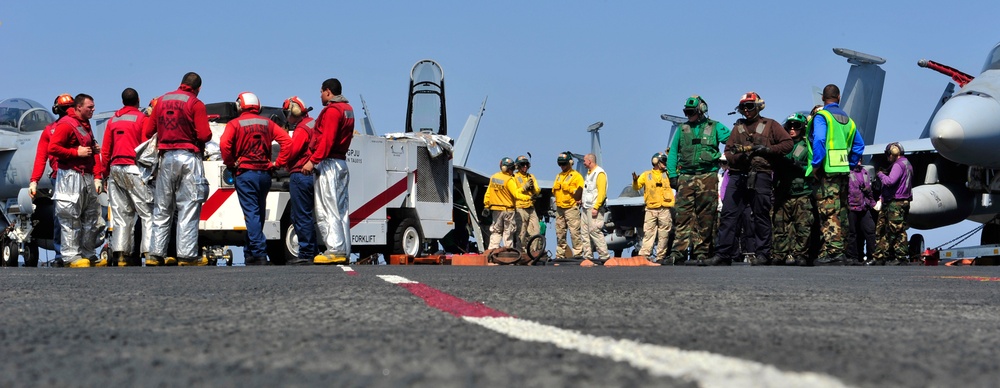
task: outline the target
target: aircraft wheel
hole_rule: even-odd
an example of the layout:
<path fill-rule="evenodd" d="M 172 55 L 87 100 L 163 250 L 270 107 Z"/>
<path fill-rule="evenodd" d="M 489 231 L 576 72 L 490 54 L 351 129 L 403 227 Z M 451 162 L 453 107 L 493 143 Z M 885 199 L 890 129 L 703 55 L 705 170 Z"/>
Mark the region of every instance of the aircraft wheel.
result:
<path fill-rule="evenodd" d="M 9 267 L 18 267 L 18 257 L 20 253 L 17 242 L 9 239 L 0 239 L 2 243 L 2 251 L 0 255 L 0 264 Z"/>
<path fill-rule="evenodd" d="M 39 257 L 39 248 L 36 242 L 32 242 L 27 245 L 27 249 L 21 254 L 24 256 L 25 267 L 38 267 Z"/>
<path fill-rule="evenodd" d="M 232 266 L 233 264 L 233 253 L 231 249 L 227 249 L 225 252 L 224 257 L 223 257 L 226 261 L 226 266 Z"/>
<path fill-rule="evenodd" d="M 396 227 L 393 239 L 393 251 L 397 253 L 401 253 L 416 257 L 422 253 L 424 242 L 424 238 L 418 224 L 413 218 L 406 218 Z"/>
<path fill-rule="evenodd" d="M 924 237 L 920 234 L 913 234 L 910 239 L 908 243 L 908 254 L 910 262 L 919 260 L 925 248 L 925 244 Z"/>

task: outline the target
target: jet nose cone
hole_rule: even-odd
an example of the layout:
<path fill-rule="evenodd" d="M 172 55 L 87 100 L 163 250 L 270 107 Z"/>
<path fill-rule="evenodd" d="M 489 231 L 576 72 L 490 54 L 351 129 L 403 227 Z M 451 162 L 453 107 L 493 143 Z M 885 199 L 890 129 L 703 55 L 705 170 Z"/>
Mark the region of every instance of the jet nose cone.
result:
<path fill-rule="evenodd" d="M 955 96 L 943 105 L 935 116 L 930 129 L 931 142 L 941 155 L 955 162 L 989 167 L 1000 164 L 1000 114 L 1000 103 L 994 98 L 981 94 L 964 94 Z"/>
<path fill-rule="evenodd" d="M 961 146 L 965 137 L 964 130 L 961 124 L 957 121 L 951 118 L 944 118 L 940 119 L 936 119 L 932 125 L 931 130 L 931 141 L 934 147 L 941 152 L 955 151 Z"/>

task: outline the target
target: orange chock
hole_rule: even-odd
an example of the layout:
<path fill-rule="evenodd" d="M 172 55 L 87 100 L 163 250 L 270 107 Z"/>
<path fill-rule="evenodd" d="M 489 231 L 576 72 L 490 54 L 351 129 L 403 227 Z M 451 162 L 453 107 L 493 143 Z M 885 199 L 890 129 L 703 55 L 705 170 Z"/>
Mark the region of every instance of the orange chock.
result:
<path fill-rule="evenodd" d="M 660 264 L 651 262 L 643 256 L 634 256 L 636 257 L 623 258 L 615 257 L 611 258 L 604 263 L 604 266 L 660 266 Z"/>
<path fill-rule="evenodd" d="M 456 266 L 487 266 L 487 255 L 469 254 L 464 255 L 453 255 L 451 258 L 451 265 Z"/>

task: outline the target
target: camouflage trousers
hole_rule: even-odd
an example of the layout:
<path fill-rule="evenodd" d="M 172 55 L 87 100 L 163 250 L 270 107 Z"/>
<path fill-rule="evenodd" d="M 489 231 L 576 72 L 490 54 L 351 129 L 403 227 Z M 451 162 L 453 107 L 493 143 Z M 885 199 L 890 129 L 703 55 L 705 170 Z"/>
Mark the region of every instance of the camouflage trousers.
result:
<path fill-rule="evenodd" d="M 580 252 L 583 244 L 580 227 L 580 212 L 578 207 L 566 208 L 558 208 L 557 206 L 555 223 L 557 243 L 556 256 L 557 259 L 568 258 L 577 256 L 576 252 Z M 572 241 L 572 249 L 567 243 L 566 235 L 569 231 Z"/>
<path fill-rule="evenodd" d="M 845 239 L 848 221 L 848 174 L 820 176 L 814 194 L 818 219 L 819 228 L 821 232 L 821 243 L 819 250 L 818 257 L 845 257 Z"/>
<path fill-rule="evenodd" d="M 802 196 L 780 199 L 775 209 L 773 219 L 773 230 L 772 257 L 777 260 L 784 260 L 790 256 L 794 259 L 806 260 L 808 258 L 811 232 L 814 219 L 814 210 L 811 198 L 807 194 Z"/>
<path fill-rule="evenodd" d="M 676 229 L 672 256 L 676 259 L 684 260 L 687 249 L 691 249 L 692 259 L 706 259 L 710 257 L 714 243 L 719 196 L 718 191 L 719 178 L 716 171 L 702 174 L 679 175 L 675 209 L 676 213 Z"/>
<path fill-rule="evenodd" d="M 910 200 L 894 200 L 887 202 L 883 201 L 882 207 L 878 214 L 876 225 L 876 243 L 873 258 L 876 260 L 889 261 L 897 259 L 902 260 L 909 260 L 908 253 L 908 242 L 907 233 L 908 225 L 906 221 L 910 206 Z"/>

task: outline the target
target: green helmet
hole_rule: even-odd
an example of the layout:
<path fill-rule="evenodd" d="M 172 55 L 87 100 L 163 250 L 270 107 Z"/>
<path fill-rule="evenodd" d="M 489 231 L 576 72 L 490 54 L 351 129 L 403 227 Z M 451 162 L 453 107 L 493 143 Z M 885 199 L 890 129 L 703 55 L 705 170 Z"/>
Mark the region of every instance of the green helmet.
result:
<path fill-rule="evenodd" d="M 505 172 L 514 170 L 514 160 L 508 157 L 505 157 L 501 159 L 500 164 L 501 169 Z"/>
<path fill-rule="evenodd" d="M 572 163 L 573 159 L 573 154 L 569 151 L 565 151 L 567 152 L 560 153 L 558 156 L 557 160 L 557 164 L 561 166 L 566 165 Z"/>
<path fill-rule="evenodd" d="M 657 163 L 661 163 L 666 164 L 667 160 L 667 155 L 657 152 L 652 156 L 651 160 L 651 164 L 655 166 Z"/>
<path fill-rule="evenodd" d="M 526 166 L 530 168 L 531 164 L 529 159 L 527 156 L 521 155 L 520 157 L 519 155 L 515 161 L 515 163 L 517 167 Z"/>
<path fill-rule="evenodd" d="M 791 129 L 795 129 L 801 132 L 803 130 L 807 127 L 808 121 L 807 117 L 801 113 L 793 113 L 787 117 L 783 126 L 787 130 Z"/>
<path fill-rule="evenodd" d="M 693 95 L 686 100 L 684 104 L 684 110 L 686 114 L 689 111 L 693 111 L 698 114 L 704 114 L 708 112 L 707 102 L 698 95 Z"/>

